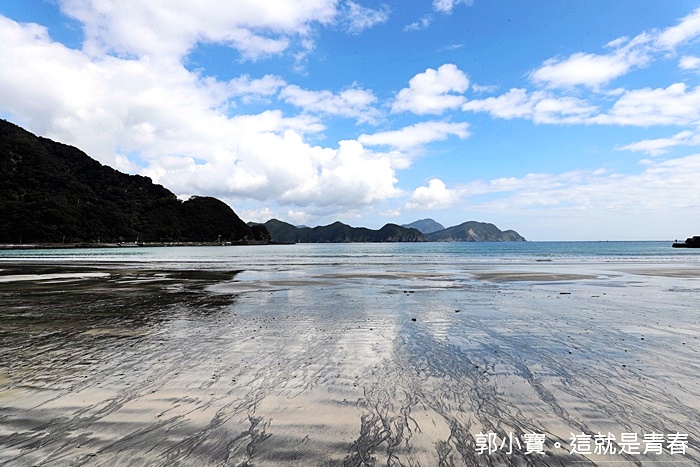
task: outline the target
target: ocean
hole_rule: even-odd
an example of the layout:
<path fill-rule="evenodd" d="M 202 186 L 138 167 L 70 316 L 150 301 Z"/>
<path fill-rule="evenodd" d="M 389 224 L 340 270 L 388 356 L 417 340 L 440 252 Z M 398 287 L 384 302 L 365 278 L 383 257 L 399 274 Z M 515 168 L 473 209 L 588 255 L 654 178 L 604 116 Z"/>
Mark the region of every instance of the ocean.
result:
<path fill-rule="evenodd" d="M 260 267 L 348 264 L 361 265 L 421 264 L 442 266 L 464 263 L 524 263 L 549 261 L 560 263 L 632 262 L 636 263 L 655 262 L 700 262 L 700 249 L 682 249 L 671 248 L 671 242 L 653 241 L 582 241 L 578 242 L 460 242 L 402 243 L 352 243 L 203 247 L 130 247 L 108 248 L 0 250 L 0 261 L 38 261 L 151 262 L 205 268 L 229 265 Z"/>

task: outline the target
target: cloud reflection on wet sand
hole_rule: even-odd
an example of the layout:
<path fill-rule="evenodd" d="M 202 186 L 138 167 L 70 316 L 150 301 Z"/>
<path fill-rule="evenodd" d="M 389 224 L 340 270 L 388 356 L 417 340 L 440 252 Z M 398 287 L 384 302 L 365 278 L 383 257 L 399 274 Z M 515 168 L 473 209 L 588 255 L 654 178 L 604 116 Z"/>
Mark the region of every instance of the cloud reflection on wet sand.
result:
<path fill-rule="evenodd" d="M 659 275 L 584 265 L 570 270 L 539 264 L 517 272 L 499 267 L 443 273 L 360 271 L 304 273 L 196 271 L 77 266 L 47 269 L 39 266 L 3 266 L 2 275 L 55 274 L 46 280 L 0 282 L 0 338 L 0 461 L 13 465 L 51 464 L 100 465 L 212 465 L 372 465 L 567 465 L 573 462 L 635 464 L 674 462 L 694 466 L 700 458 L 700 392 L 698 352 L 700 286 L 690 277 L 661 271 Z M 569 434 L 588 433 L 688 433 L 686 455 L 571 455 Z M 475 436 L 478 432 L 499 434 L 499 439 L 531 433 L 546 433 L 545 454 L 476 453 Z"/>

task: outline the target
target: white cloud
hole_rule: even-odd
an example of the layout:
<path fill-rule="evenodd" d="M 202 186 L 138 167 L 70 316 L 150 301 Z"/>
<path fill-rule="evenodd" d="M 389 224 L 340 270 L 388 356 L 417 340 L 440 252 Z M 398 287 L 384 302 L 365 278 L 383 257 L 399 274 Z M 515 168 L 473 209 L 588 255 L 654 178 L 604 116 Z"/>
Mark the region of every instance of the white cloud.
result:
<path fill-rule="evenodd" d="M 700 145 L 700 135 L 687 130 L 678 133 L 669 138 L 663 138 L 644 140 L 615 148 L 618 150 L 626 150 L 646 153 L 652 156 L 656 156 L 667 153 L 669 148 L 679 146 L 695 146 Z"/>
<path fill-rule="evenodd" d="M 287 49 L 295 38 L 308 36 L 314 24 L 327 25 L 333 22 L 337 13 L 337 1 L 317 0 L 268 0 L 261 2 L 254 0 L 241 0 L 233 2 L 221 2 L 217 0 L 151 0 L 144 2 L 130 2 L 126 8 L 120 0 L 58 0 L 63 11 L 83 24 L 85 35 L 84 50 L 92 56 L 98 56 L 108 52 L 138 56 L 165 57 L 178 59 L 184 56 L 199 42 L 209 42 L 226 44 L 239 50 L 243 56 L 250 58 L 279 53 Z"/>
<path fill-rule="evenodd" d="M 700 7 L 692 13 L 681 19 L 678 25 L 667 28 L 657 36 L 655 42 L 657 46 L 666 49 L 673 49 L 678 46 L 700 36 Z"/>
<path fill-rule="evenodd" d="M 241 199 L 246 198 L 302 206 L 338 206 L 349 209 L 385 200 L 401 193 L 396 187 L 395 169 L 390 155 L 366 150 L 356 141 L 343 142 L 336 148 L 311 145 L 303 140 L 306 134 L 322 131 L 325 127 L 311 116 L 287 118 L 277 109 L 254 115 L 226 115 L 227 104 L 232 96 L 250 92 L 270 93 L 282 83 L 273 78 L 253 80 L 243 77 L 237 81 L 224 83 L 189 72 L 181 64 L 146 59 L 127 59 L 108 56 L 96 58 L 51 41 L 45 28 L 32 24 L 22 25 L 0 16 L 0 42 L 3 46 L 0 62 L 0 107 L 30 131 L 77 146 L 104 163 L 134 169 L 126 155 L 136 154 L 147 166 L 142 172 L 179 194 L 194 193 Z M 372 100 L 371 96 L 350 89 L 343 102 L 356 104 Z"/>
<path fill-rule="evenodd" d="M 248 75 L 244 75 L 229 81 L 228 85 L 228 89 L 231 94 L 235 96 L 243 96 L 248 98 L 261 97 L 268 97 L 276 94 L 280 89 L 286 85 L 286 82 L 280 77 L 269 74 L 257 79 L 253 79 Z"/>
<path fill-rule="evenodd" d="M 494 92 L 498 89 L 498 85 L 480 85 L 475 83 L 471 83 L 471 88 L 473 92 L 478 94 L 485 93 L 490 93 Z"/>
<path fill-rule="evenodd" d="M 428 68 L 425 72 L 415 75 L 409 82 L 409 87 L 400 90 L 392 106 L 392 112 L 409 111 L 419 115 L 428 114 L 440 114 L 447 110 L 459 107 L 465 102 L 466 98 L 460 94 L 465 92 L 469 85 L 469 77 L 454 64 L 445 64 L 436 69 Z"/>
<path fill-rule="evenodd" d="M 534 104 L 532 120 L 536 123 L 559 124 L 576 124 L 585 122 L 586 118 L 595 112 L 596 108 L 577 98 L 571 97 L 563 97 L 545 96 L 535 96 L 533 99 Z"/>
<path fill-rule="evenodd" d="M 365 134 L 361 135 L 358 139 L 360 143 L 370 146 L 386 145 L 400 150 L 404 150 L 427 144 L 434 141 L 444 140 L 453 135 L 463 139 L 469 136 L 468 123 L 455 123 L 434 121 L 432 122 L 423 122 L 412 125 L 399 130 L 381 132 L 369 135 Z"/>
<path fill-rule="evenodd" d="M 372 92 L 356 87 L 352 87 L 335 94 L 330 91 L 313 91 L 305 90 L 295 85 L 288 85 L 280 93 L 280 98 L 291 104 L 302 108 L 306 111 L 355 118 L 359 122 L 375 122 L 381 113 L 373 105 L 377 102 L 377 98 Z"/>
<path fill-rule="evenodd" d="M 397 180 L 389 157 L 367 151 L 358 141 L 340 141 L 339 147 L 329 158 L 322 162 L 314 174 L 310 173 L 279 197 L 280 201 L 301 205 L 330 206 L 356 206 L 367 205 L 397 196 L 401 193 L 395 186 Z"/>
<path fill-rule="evenodd" d="M 441 13 L 447 14 L 451 14 L 455 6 L 459 4 L 463 4 L 467 6 L 471 6 L 473 4 L 473 0 L 433 0 L 433 9 Z"/>
<path fill-rule="evenodd" d="M 286 214 L 286 218 L 288 219 L 296 225 L 300 225 L 305 224 L 310 220 L 312 216 L 308 213 L 304 211 L 296 210 L 288 210 Z"/>
<path fill-rule="evenodd" d="M 471 198 L 468 208 L 483 211 L 524 214 L 523 210 L 550 210 L 554 213 L 585 216 L 600 211 L 607 212 L 632 213 L 662 211 L 678 209 L 695 208 L 700 204 L 700 193 L 696 188 L 700 173 L 700 154 L 664 161 L 650 161 L 642 172 L 633 174 L 613 173 L 604 170 L 590 171 L 575 171 L 558 174 L 532 174 L 519 178 L 504 178 L 483 182 L 473 182 L 459 188 L 462 194 Z M 487 200 L 481 201 L 479 195 L 488 195 Z M 494 194 L 506 195 L 499 197 Z"/>
<path fill-rule="evenodd" d="M 677 47 L 700 37 L 700 7 L 681 20 L 678 25 L 667 28 L 660 32 L 654 30 L 642 33 L 630 40 L 624 36 L 609 42 L 606 47 L 615 49 L 608 54 L 600 54 L 577 52 L 566 58 L 552 58 L 547 60 L 538 68 L 531 73 L 530 77 L 533 82 L 555 88 L 567 88 L 581 85 L 596 89 L 628 73 L 634 69 L 646 66 L 652 59 L 654 54 L 663 51 L 673 50 Z M 694 69 L 700 65 L 693 57 L 683 57 L 679 66 L 684 69 Z"/>
<path fill-rule="evenodd" d="M 377 10 L 362 6 L 352 1 L 347 1 L 342 15 L 345 25 L 346 31 L 352 34 L 358 34 L 364 30 L 385 22 L 389 19 L 390 13 L 389 9 L 385 5 L 382 9 Z"/>
<path fill-rule="evenodd" d="M 448 189 L 444 183 L 439 179 L 430 179 L 427 186 L 417 187 L 408 200 L 406 204 L 406 209 L 426 209 L 430 210 L 437 209 L 444 209 L 450 207 L 459 199 L 459 195 L 456 190 Z"/>
<path fill-rule="evenodd" d="M 531 93 L 521 88 L 515 88 L 499 96 L 466 102 L 461 108 L 466 111 L 487 112 L 495 117 L 507 119 L 520 118 L 529 119 L 536 123 L 553 124 L 592 124 L 641 126 L 664 125 L 700 125 L 700 87 L 690 89 L 683 83 L 676 83 L 664 88 L 646 88 L 634 90 L 621 90 L 611 94 L 620 96 L 608 110 L 601 112 L 599 108 L 579 98 L 568 96 L 558 96 L 545 91 L 536 91 Z"/>
<path fill-rule="evenodd" d="M 383 211 L 379 214 L 384 218 L 391 217 L 395 218 L 400 216 L 402 213 L 400 209 L 391 209 L 389 210 Z"/>
<path fill-rule="evenodd" d="M 275 218 L 279 219 L 279 215 L 277 211 L 273 210 L 268 207 L 262 207 L 264 208 L 252 209 L 237 209 L 236 212 L 239 217 L 246 222 L 263 223 L 271 219 Z M 235 200 L 231 200 L 230 203 L 233 205 Z"/>
<path fill-rule="evenodd" d="M 525 89 L 515 88 L 500 96 L 468 101 L 461 108 L 466 111 L 487 112 L 495 117 L 507 119 L 520 118 L 530 119 L 536 123 L 557 124 L 564 124 L 585 123 L 590 116 L 597 111 L 595 107 L 578 98 L 572 97 L 558 97 L 543 91 L 537 91 L 529 94 Z"/>
<path fill-rule="evenodd" d="M 389 157 L 366 150 L 357 141 L 341 141 L 338 149 L 323 148 L 306 144 L 297 133 L 290 130 L 281 135 L 262 132 L 254 134 L 248 133 L 229 154 L 222 154 L 216 158 L 209 158 L 205 164 L 195 164 L 191 158 L 167 156 L 155 158 L 144 173 L 158 182 L 182 192 L 195 193 L 205 192 L 225 197 L 247 198 L 262 201 L 275 201 L 280 205 L 355 207 L 364 206 L 397 196 L 401 193 L 395 186 L 397 180 Z"/>
<path fill-rule="evenodd" d="M 643 126 L 660 125 L 688 125 L 700 122 L 700 86 L 689 90 L 685 83 L 676 83 L 664 88 L 649 88 L 627 91 L 620 97 L 606 114 L 598 115 L 590 120 L 594 123 Z"/>
<path fill-rule="evenodd" d="M 695 70 L 700 69 L 700 57 L 692 56 L 683 56 L 679 62 L 679 68 L 686 70 Z"/>
<path fill-rule="evenodd" d="M 528 94 L 527 90 L 518 88 L 508 90 L 510 91 L 497 97 L 490 97 L 479 100 L 472 100 L 465 103 L 462 108 L 466 111 L 484 112 L 488 112 L 495 117 L 507 119 L 518 118 L 531 118 L 534 106 L 532 102 L 533 98 Z"/>
<path fill-rule="evenodd" d="M 645 66 L 650 60 L 647 44 L 652 40 L 647 34 L 641 34 L 628 43 L 624 38 L 608 43 L 618 47 L 614 52 L 603 55 L 578 52 L 564 59 L 552 58 L 545 61 L 542 66 L 531 73 L 530 77 L 534 82 L 556 88 L 566 88 L 579 85 L 596 88 L 628 73 L 631 69 Z"/>
<path fill-rule="evenodd" d="M 627 240 L 667 240 L 687 236 L 697 228 L 696 210 L 700 203 L 700 193 L 697 189 L 697 181 L 700 177 L 700 153 L 675 159 L 646 161 L 639 171 L 628 173 L 615 172 L 603 169 L 591 170 L 579 170 L 561 173 L 534 173 L 519 177 L 507 177 L 484 181 L 474 181 L 450 189 L 439 179 L 415 190 L 408 199 L 405 208 L 420 209 L 447 209 L 446 215 L 450 216 L 458 206 L 472 214 L 483 213 L 493 222 L 499 218 L 508 219 L 507 227 L 515 229 L 531 240 L 592 239 Z"/>
<path fill-rule="evenodd" d="M 115 154 L 114 168 L 119 171 L 126 173 L 134 174 L 138 172 L 142 168 L 136 164 L 128 158 L 128 156 L 121 154 Z"/>
<path fill-rule="evenodd" d="M 425 15 L 417 21 L 410 24 L 404 27 L 404 32 L 413 31 L 417 31 L 424 30 L 430 27 L 433 21 L 433 17 L 430 15 Z"/>

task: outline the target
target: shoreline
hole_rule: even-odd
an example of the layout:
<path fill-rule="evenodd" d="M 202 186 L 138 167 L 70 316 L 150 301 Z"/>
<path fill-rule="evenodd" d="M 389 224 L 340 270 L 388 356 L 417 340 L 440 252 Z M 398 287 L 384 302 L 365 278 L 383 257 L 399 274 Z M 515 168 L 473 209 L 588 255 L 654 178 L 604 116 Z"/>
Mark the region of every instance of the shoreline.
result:
<path fill-rule="evenodd" d="M 358 265 L 339 259 L 342 263 L 317 266 L 225 263 L 214 269 L 168 267 L 123 261 L 113 266 L 79 261 L 1 264 L 0 291 L 5 312 L 0 316 L 0 401 L 0 464 L 48 464 L 313 465 L 414 464 L 431 465 L 574 465 L 695 465 L 700 455 L 700 423 L 695 416 L 700 406 L 697 314 L 692 313 L 700 299 L 699 265 L 658 263 L 640 265 L 531 263 L 518 266 L 498 264 L 418 269 L 400 262 Z M 688 434 L 687 454 L 647 454 L 571 454 L 570 434 L 639 434 L 659 433 L 666 437 L 675 432 Z M 545 435 L 544 454 L 526 453 L 524 444 L 512 451 L 477 452 L 479 433 L 494 433 L 499 444 L 531 432 Z"/>
<path fill-rule="evenodd" d="M 165 247 L 184 247 L 203 246 L 207 247 L 220 246 L 238 246 L 261 245 L 292 245 L 291 243 L 260 241 L 252 241 L 222 242 L 151 242 L 129 243 L 122 242 L 104 243 L 85 243 L 81 242 L 73 243 L 40 243 L 18 244 L 0 244 L 0 250 L 22 250 L 45 249 L 84 249 L 107 248 L 132 248 Z"/>

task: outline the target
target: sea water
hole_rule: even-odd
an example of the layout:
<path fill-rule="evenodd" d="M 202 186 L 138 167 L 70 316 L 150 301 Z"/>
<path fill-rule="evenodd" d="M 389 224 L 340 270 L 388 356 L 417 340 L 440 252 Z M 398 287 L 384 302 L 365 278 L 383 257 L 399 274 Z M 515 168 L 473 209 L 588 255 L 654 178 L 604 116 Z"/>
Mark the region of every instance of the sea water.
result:
<path fill-rule="evenodd" d="M 254 267 L 355 265 L 359 266 L 404 265 L 449 266 L 474 263 L 523 263 L 542 262 L 565 263 L 610 263 L 621 262 L 644 263 L 700 263 L 700 249 L 672 249 L 669 242 L 653 241 L 608 241 L 602 242 L 513 242 L 349 243 L 240 246 L 202 247 L 137 247 L 0 250 L 0 261 L 71 262 L 75 261 L 106 262 L 164 263 L 185 268 Z"/>

